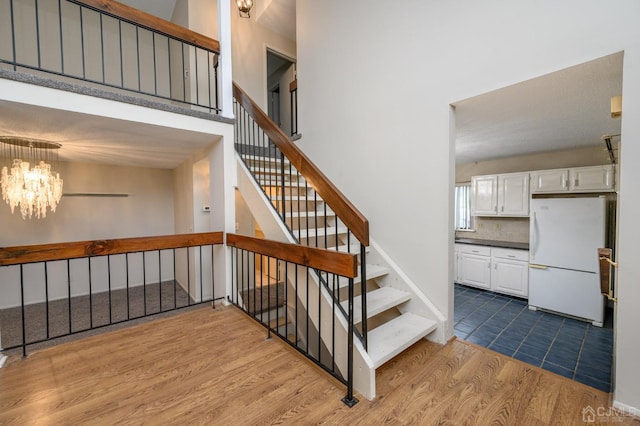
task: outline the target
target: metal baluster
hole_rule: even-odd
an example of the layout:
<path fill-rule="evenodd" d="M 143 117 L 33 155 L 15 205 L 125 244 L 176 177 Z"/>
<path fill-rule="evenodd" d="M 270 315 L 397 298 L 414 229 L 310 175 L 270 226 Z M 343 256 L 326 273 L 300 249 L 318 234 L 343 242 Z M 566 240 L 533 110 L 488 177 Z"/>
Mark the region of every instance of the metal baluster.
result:
<path fill-rule="evenodd" d="M 220 114 L 219 100 L 218 79 L 218 69 L 219 55 L 215 54 L 214 54 L 216 59 L 215 60 L 214 74 L 215 82 L 215 111 Z"/>
<path fill-rule="evenodd" d="M 118 21 L 119 41 L 120 68 L 121 86 L 123 89 L 124 87 L 124 77 L 123 62 L 122 41 L 122 23 L 119 19 Z"/>
<path fill-rule="evenodd" d="M 60 41 L 61 69 L 61 73 L 64 74 L 64 57 L 63 36 L 62 14 L 62 11 L 61 0 L 58 0 L 58 10 L 60 37 Z"/>
<path fill-rule="evenodd" d="M 21 299 L 21 309 L 22 331 L 22 348 L 23 358 L 26 358 L 27 354 L 26 353 L 26 339 L 25 308 L 24 285 L 24 279 L 23 264 L 20 264 L 20 277 Z"/>
<path fill-rule="evenodd" d="M 203 272 L 202 252 L 202 246 L 198 246 L 199 248 L 200 269 L 200 302 L 203 302 L 204 298 L 203 293 L 203 277 L 204 279 Z"/>
<path fill-rule="evenodd" d="M 36 33 L 37 55 L 37 59 L 38 69 L 41 69 L 41 50 L 40 41 L 39 18 L 39 5 L 38 0 L 34 0 L 35 13 L 36 27 Z"/>
<path fill-rule="evenodd" d="M 46 336 L 48 340 L 50 337 L 50 333 L 49 310 L 49 297 L 48 274 L 48 262 L 45 261 L 44 264 L 45 286 L 45 300 L 46 322 Z"/>
<path fill-rule="evenodd" d="M 12 41 L 12 49 L 13 67 L 13 71 L 16 71 L 17 69 L 16 65 L 17 61 L 16 42 L 15 37 L 16 39 L 16 33 L 14 15 L 14 9 L 13 0 L 10 0 L 9 5 L 10 3 L 10 17 L 12 32 L 11 31 Z M 24 356 L 26 357 L 26 353 Z"/>
<path fill-rule="evenodd" d="M 365 351 L 368 350 L 367 313 L 367 296 L 366 283 L 367 279 L 366 274 L 366 249 L 365 245 L 361 243 L 360 246 L 360 260 L 361 288 L 361 298 L 362 320 L 361 324 L 362 330 L 363 341 L 362 341 Z"/>
<path fill-rule="evenodd" d="M 183 85 L 182 83 L 183 89 L 183 101 L 186 102 L 186 89 L 187 75 L 187 71 L 185 68 L 185 62 L 184 47 L 184 43 L 181 42 L 182 65 L 182 75 Z"/>
<path fill-rule="evenodd" d="M 108 284 L 108 289 L 109 311 L 109 324 L 113 323 L 112 322 L 112 299 L 111 280 L 110 255 L 107 255 L 107 262 Z"/>
<path fill-rule="evenodd" d="M 294 297 L 295 303 L 295 336 L 296 346 L 298 346 L 299 339 L 298 324 L 299 326 L 298 305 L 298 266 L 299 265 L 295 264 L 295 299 Z"/>
<path fill-rule="evenodd" d="M 212 297 L 211 295 L 212 303 L 212 308 L 215 309 L 215 271 L 214 252 L 215 246 L 211 244 L 211 271 L 212 293 Z"/>
<path fill-rule="evenodd" d="M 140 56 L 139 35 L 139 27 L 135 26 L 136 42 L 136 55 L 137 69 L 138 91 L 142 93 L 141 80 L 140 60 Z"/>
<path fill-rule="evenodd" d="M 85 61 L 84 44 L 84 40 L 83 17 L 83 9 L 80 5 L 79 10 L 79 15 L 80 31 L 81 53 L 82 71 L 83 79 L 87 80 L 86 79 L 86 66 Z"/>
<path fill-rule="evenodd" d="M 159 291 L 158 289 L 159 301 L 159 311 L 157 312 L 162 312 L 162 283 L 161 274 L 162 269 L 161 252 L 162 251 L 158 250 L 158 274 L 159 272 L 158 279 L 158 283 Z"/>
<path fill-rule="evenodd" d="M 270 279 L 271 281 L 270 265 L 271 257 L 267 257 L 267 321 L 268 339 L 271 339 L 271 293 L 270 295 L 271 290 Z M 262 275 L 263 275 L 261 270 L 261 282 L 262 280 Z"/>
<path fill-rule="evenodd" d="M 143 285 L 143 307 L 144 305 L 143 315 L 146 316 L 147 314 L 147 307 L 146 286 L 146 253 L 144 250 L 142 253 Z"/>
<path fill-rule="evenodd" d="M 172 249 L 173 263 L 173 287 L 174 307 L 172 308 L 176 309 L 177 307 L 177 294 L 176 283 L 177 279 L 176 274 L 176 249 L 174 248 Z"/>
<path fill-rule="evenodd" d="M 92 286 L 92 282 L 91 261 L 91 257 L 88 258 L 88 268 L 89 276 L 88 274 L 89 288 L 89 307 L 90 325 L 89 329 L 93 329 L 93 317 Z"/>
<path fill-rule="evenodd" d="M 285 184 L 285 158 L 284 153 L 280 152 L 280 159 L 281 159 L 280 163 L 282 183 L 282 191 L 280 195 L 281 201 L 281 207 L 282 217 L 283 221 L 286 221 L 285 195 L 286 191 Z M 293 216 L 291 216 L 291 220 L 293 221 Z"/>
<path fill-rule="evenodd" d="M 171 41 L 170 37 L 167 37 L 167 57 L 168 61 L 167 62 L 168 70 L 169 92 L 169 98 L 174 99 L 172 84 L 171 62 Z"/>
<path fill-rule="evenodd" d="M 195 84 L 196 100 L 196 104 L 200 105 L 199 100 L 199 85 L 198 58 L 198 49 L 196 46 L 192 46 L 194 47 L 194 52 L 195 72 Z"/>
<path fill-rule="evenodd" d="M 157 72 L 156 51 L 156 47 L 155 32 L 152 32 L 152 38 L 153 58 L 154 79 L 154 93 L 157 97 L 158 94 L 157 87 Z"/>
<path fill-rule="evenodd" d="M 317 193 L 314 189 L 314 199 L 313 203 L 314 217 L 314 224 L 316 232 L 315 233 L 315 247 L 318 247 L 318 230 L 317 201 Z M 326 216 L 325 218 L 325 224 L 326 222 Z"/>
<path fill-rule="evenodd" d="M 104 41 L 103 20 L 103 14 L 99 12 L 99 21 L 100 35 L 101 57 L 101 67 L 102 79 L 102 83 L 106 83 L 105 70 L 104 46 Z"/>
<path fill-rule="evenodd" d="M 72 328 L 72 319 L 71 298 L 71 285 L 70 264 L 70 260 L 68 259 L 66 260 L 67 272 L 67 276 L 68 298 L 67 297 L 68 304 L 68 316 L 69 322 L 68 326 L 69 334 L 71 334 Z"/>
<path fill-rule="evenodd" d="M 187 297 L 188 295 L 187 301 L 187 305 L 190 306 L 191 304 L 191 299 L 190 278 L 190 248 L 188 247 L 186 248 L 187 256 L 187 276 L 188 292 Z"/>
<path fill-rule="evenodd" d="M 347 395 L 342 400 L 347 406 L 352 407 L 359 401 L 354 397 L 353 392 L 353 336 L 354 328 L 353 313 L 354 291 L 354 282 L 353 278 L 349 278 L 348 314 L 347 356 L 348 361 L 347 368 Z"/>
<path fill-rule="evenodd" d="M 125 253 L 126 267 L 126 291 L 127 313 L 127 320 L 131 319 L 130 318 L 130 297 L 129 292 L 130 288 L 129 275 L 129 253 Z"/>

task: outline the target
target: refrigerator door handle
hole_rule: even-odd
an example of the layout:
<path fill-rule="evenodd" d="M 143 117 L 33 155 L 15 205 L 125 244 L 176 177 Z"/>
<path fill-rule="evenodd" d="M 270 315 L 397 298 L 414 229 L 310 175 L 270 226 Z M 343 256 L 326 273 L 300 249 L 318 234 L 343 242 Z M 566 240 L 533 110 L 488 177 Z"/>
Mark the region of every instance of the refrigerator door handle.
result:
<path fill-rule="evenodd" d="M 548 266 L 541 265 L 535 264 L 529 264 L 529 267 L 533 269 L 537 269 L 546 270 L 548 269 Z"/>

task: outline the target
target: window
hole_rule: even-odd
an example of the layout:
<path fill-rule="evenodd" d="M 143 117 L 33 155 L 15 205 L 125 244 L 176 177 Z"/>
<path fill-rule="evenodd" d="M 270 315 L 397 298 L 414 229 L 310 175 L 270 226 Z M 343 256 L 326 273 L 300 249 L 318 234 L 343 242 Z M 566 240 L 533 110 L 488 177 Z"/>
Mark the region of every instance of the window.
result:
<path fill-rule="evenodd" d="M 470 202 L 470 183 L 466 183 L 462 184 L 457 184 L 455 188 L 455 230 L 473 230 L 473 219 L 471 215 Z"/>

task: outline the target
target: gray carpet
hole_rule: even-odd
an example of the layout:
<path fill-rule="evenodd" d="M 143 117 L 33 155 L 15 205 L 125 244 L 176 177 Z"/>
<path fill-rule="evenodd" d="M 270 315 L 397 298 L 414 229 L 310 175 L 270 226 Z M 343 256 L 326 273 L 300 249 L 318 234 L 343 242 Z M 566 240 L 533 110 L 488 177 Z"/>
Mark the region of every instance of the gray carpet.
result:
<path fill-rule="evenodd" d="M 25 326 L 27 343 L 37 342 L 48 338 L 53 340 L 32 345 L 29 350 L 45 347 L 54 344 L 146 321 L 177 312 L 174 308 L 182 308 L 194 303 L 180 285 L 170 281 L 162 283 L 161 287 L 157 284 L 129 288 L 127 304 L 127 289 L 111 291 L 111 303 L 107 292 L 92 295 L 91 300 L 88 295 L 49 302 L 48 311 L 49 323 L 47 327 L 47 308 L 45 303 L 32 304 L 25 307 Z M 0 327 L 2 346 L 8 348 L 22 344 L 22 322 L 21 307 L 0 310 Z M 21 352 L 21 348 L 3 352 L 10 355 Z M 153 317 L 143 317 L 147 315 L 160 314 Z"/>

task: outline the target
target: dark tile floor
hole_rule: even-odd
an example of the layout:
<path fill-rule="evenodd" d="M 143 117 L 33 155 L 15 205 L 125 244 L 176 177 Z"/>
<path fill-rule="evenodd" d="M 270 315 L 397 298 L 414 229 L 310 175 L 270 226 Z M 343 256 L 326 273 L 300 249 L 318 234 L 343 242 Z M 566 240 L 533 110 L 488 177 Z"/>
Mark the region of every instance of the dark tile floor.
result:
<path fill-rule="evenodd" d="M 455 319 L 454 332 L 457 337 L 469 341 L 604 391 L 610 392 L 613 337 L 612 316 L 608 314 L 603 328 L 593 326 L 588 323 L 544 312 L 529 310 L 526 300 L 455 284 Z"/>

